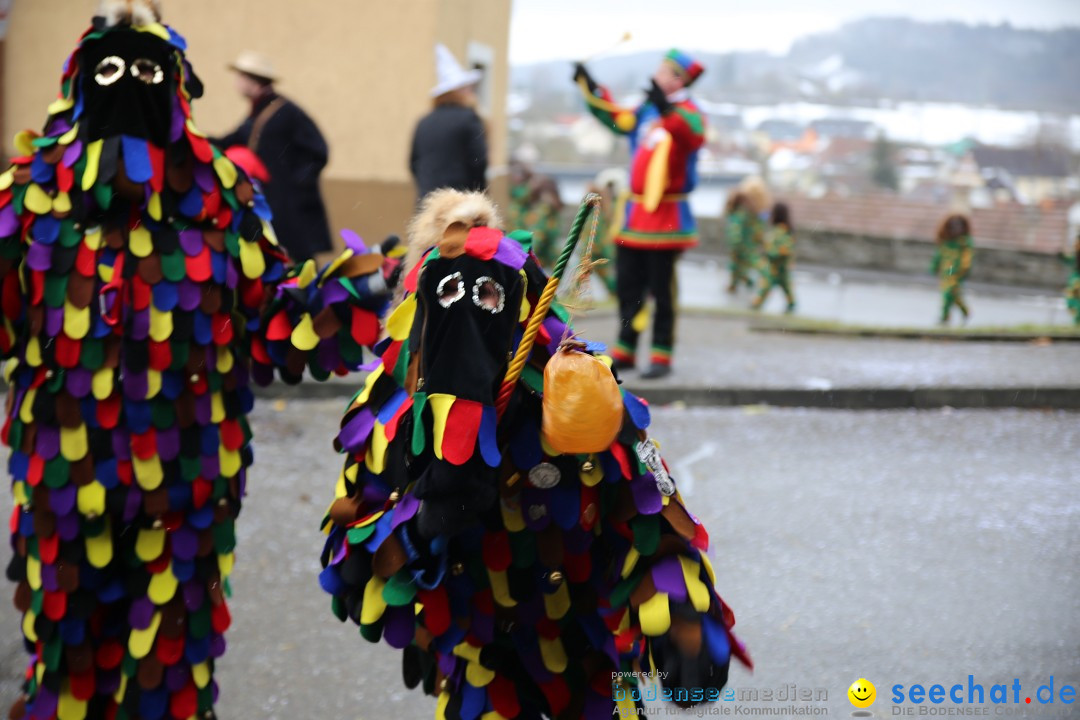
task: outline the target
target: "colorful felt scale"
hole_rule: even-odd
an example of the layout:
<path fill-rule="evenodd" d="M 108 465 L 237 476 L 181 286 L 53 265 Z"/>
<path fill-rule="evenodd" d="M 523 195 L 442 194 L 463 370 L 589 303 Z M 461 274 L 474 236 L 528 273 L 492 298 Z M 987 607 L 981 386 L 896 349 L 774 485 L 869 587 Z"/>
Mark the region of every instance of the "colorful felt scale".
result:
<path fill-rule="evenodd" d="M 22 154 L 0 178 L 0 342 L 10 386 L 2 438 L 11 448 L 9 467 L 15 504 L 9 525 L 15 555 L 8 570 L 30 658 L 24 690 L 10 717 L 40 720 L 212 718 L 217 689 L 213 666 L 224 651 L 230 616 L 226 598 L 236 542 L 234 527 L 252 458 L 247 414 L 254 404 L 249 382 L 268 383 L 276 370 L 289 383 L 358 369 L 363 345 L 373 345 L 388 296 L 380 269 L 382 257 L 357 242 L 321 274 L 310 263 L 293 269 L 273 238 L 268 206 L 252 182 L 200 134 L 191 120 L 183 39 L 168 27 L 156 26 L 89 31 L 66 64 L 60 101 L 54 103 L 43 135 L 24 131 L 16 142 Z M 89 139 L 80 56 L 92 42 L 120 33 L 145 33 L 167 44 L 175 65 L 165 69 L 174 85 L 171 141 L 166 149 L 129 135 Z"/>

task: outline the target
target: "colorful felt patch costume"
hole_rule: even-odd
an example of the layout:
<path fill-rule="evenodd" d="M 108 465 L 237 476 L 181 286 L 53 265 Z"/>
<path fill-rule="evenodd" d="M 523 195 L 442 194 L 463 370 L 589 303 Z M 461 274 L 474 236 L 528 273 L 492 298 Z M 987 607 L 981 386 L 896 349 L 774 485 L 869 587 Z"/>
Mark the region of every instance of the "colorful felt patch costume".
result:
<path fill-rule="evenodd" d="M 99 17 L 66 63 L 60 97 L 52 104 L 43 135 L 25 131 L 16 140 L 20 155 L 0 178 L 0 294 L 4 316 L 0 338 L 9 386 L 3 439 L 11 448 L 9 466 L 15 503 L 10 526 L 14 557 L 8 569 L 30 659 L 23 695 L 12 709 L 11 718 L 184 720 L 214 718 L 214 663 L 226 649 L 228 577 L 234 563 L 235 530 L 252 455 L 247 414 L 254 404 L 249 382 L 269 383 L 276 369 L 285 381 L 298 382 L 305 371 L 319 379 L 358 368 L 363 344 L 374 344 L 387 298 L 380 253 L 365 254 L 359 242 L 322 273 L 311 264 L 293 268 L 274 240 L 269 209 L 252 181 L 198 132 L 189 105 L 202 91 L 184 55 L 184 39 L 160 22 L 139 23 L 121 12 L 118 25 Z"/>
<path fill-rule="evenodd" d="M 693 704 L 692 689 L 723 686 L 731 654 L 750 662 L 730 631 L 734 616 L 715 592 L 706 531 L 684 505 L 647 431 L 650 410 L 642 400 L 623 391 L 624 417 L 617 440 L 601 452 L 561 456 L 545 442 L 541 430 L 544 369 L 566 332 L 567 313 L 555 303 L 546 318 L 517 388 L 501 417 L 495 408 L 498 389 L 546 280 L 535 259 L 521 250 L 528 236 L 478 226 L 468 230 L 448 217 L 444 228 L 458 239 L 414 237 L 412 243 L 437 244 L 406 278 L 408 294 L 386 322 L 390 337 L 378 348 L 382 359 L 348 407 L 336 443 L 346 458 L 324 525 L 327 534 L 321 579 L 338 619 L 355 621 L 364 637 L 403 650 L 405 684 L 438 696 L 436 718 L 610 718 L 617 709 L 632 713 L 634 702 L 615 699 L 612 672 L 658 670 L 671 673 L 666 684 L 680 704 Z"/>

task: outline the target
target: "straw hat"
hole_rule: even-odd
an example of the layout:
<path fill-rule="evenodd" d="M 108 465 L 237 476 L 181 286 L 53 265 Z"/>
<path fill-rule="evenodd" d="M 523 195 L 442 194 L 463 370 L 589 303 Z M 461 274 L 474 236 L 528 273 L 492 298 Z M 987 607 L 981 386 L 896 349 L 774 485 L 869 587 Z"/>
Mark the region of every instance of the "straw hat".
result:
<path fill-rule="evenodd" d="M 255 51 L 243 51 L 236 60 L 229 64 L 228 68 L 234 71 L 271 81 L 277 81 L 279 78 L 272 63 L 269 58 Z"/>
<path fill-rule="evenodd" d="M 430 96 L 434 98 L 449 92 L 475 85 L 482 79 L 482 73 L 475 69 L 467 70 L 463 68 L 448 48 L 440 43 L 435 46 L 437 83 L 430 92 Z"/>

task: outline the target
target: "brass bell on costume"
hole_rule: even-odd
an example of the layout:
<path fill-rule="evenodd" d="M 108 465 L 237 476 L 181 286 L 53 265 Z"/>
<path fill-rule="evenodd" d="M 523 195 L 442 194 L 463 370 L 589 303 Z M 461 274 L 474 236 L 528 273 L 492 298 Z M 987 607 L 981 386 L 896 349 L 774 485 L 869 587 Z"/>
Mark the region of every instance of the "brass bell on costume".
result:
<path fill-rule="evenodd" d="M 581 351 L 581 343 L 564 343 L 547 364 L 544 371 L 542 430 L 544 438 L 550 447 L 563 454 L 579 454 L 600 452 L 609 447 L 620 431 L 624 415 L 622 395 L 609 368 L 597 357 Z"/>

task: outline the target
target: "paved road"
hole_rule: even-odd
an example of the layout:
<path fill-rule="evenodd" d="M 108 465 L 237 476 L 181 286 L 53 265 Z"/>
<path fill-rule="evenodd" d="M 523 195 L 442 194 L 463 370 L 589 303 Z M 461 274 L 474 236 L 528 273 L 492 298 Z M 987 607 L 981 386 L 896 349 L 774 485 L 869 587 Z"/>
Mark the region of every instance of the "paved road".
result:
<path fill-rule="evenodd" d="M 936 327 L 941 307 L 935 279 L 927 277 L 796 266 L 793 282 L 800 316 L 856 324 L 897 327 Z M 1072 323 L 1062 295 L 1041 290 L 977 284 L 967 287 L 966 298 L 972 310 L 971 326 L 1047 325 Z M 746 310 L 754 294 L 743 288 L 735 297 L 725 293 L 730 278 L 723 260 L 705 256 L 695 256 L 678 264 L 679 296 L 682 307 L 716 308 Z M 777 288 L 768 298 L 762 312 L 766 314 L 782 313 L 786 302 Z M 959 313 L 954 309 L 953 324 L 959 324 Z"/>
<path fill-rule="evenodd" d="M 734 670 L 731 681 L 735 688 L 823 687 L 830 716 L 849 716 L 845 687 L 862 675 L 876 683 L 882 698 L 873 708 L 878 717 L 889 717 L 888 689 L 893 683 L 962 683 L 970 673 L 987 686 L 997 682 L 1080 684 L 1080 579 L 1080 495 L 1076 483 L 1075 447 L 1080 447 L 1080 429 L 1075 414 L 1022 412 L 877 412 L 656 409 L 653 427 L 691 505 L 710 528 L 721 590 L 738 614 L 738 628 L 757 660 L 755 674 Z M 360 719 L 432 717 L 433 702 L 402 690 L 396 653 L 363 642 L 354 629 L 333 619 L 316 580 L 321 537 L 316 529 L 336 476 L 339 461 L 329 446 L 341 406 L 338 400 L 264 402 L 254 415 L 257 465 L 250 482 L 251 495 L 241 519 L 230 652 L 221 665 L 221 716 L 227 720 Z M 0 605 L 0 707 L 13 699 L 21 666 L 16 615 L 5 598 Z M 1070 716 L 1059 704 L 1048 717 Z M 4 543 L 0 561 L 6 565 L 9 550 Z"/>

